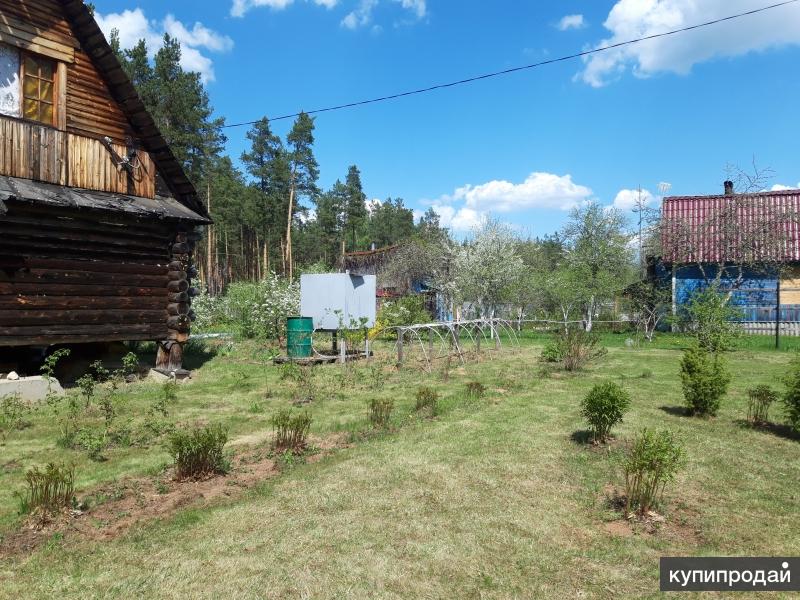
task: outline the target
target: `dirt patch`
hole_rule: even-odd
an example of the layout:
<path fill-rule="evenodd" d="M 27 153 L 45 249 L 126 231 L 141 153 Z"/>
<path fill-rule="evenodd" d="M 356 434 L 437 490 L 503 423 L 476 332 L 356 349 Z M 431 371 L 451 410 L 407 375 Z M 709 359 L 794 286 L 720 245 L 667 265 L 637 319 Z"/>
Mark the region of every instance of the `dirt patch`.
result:
<path fill-rule="evenodd" d="M 247 489 L 278 475 L 281 469 L 266 444 L 264 447 L 242 449 L 231 459 L 231 469 L 228 474 L 211 476 L 197 481 L 177 481 L 171 468 L 156 477 L 142 478 L 126 478 L 79 495 L 80 505 L 78 509 L 64 511 L 60 514 L 45 520 L 40 517 L 32 517 L 26 520 L 18 530 L 9 533 L 0 539 L 0 558 L 27 554 L 54 537 L 100 541 L 110 540 L 124 534 L 136 525 L 167 517 L 188 506 L 203 507 L 241 494 Z M 336 434 L 327 437 L 310 439 L 310 452 L 304 457 L 307 462 L 315 462 L 338 449 L 350 446 L 346 434 Z"/>
<path fill-rule="evenodd" d="M 607 533 L 614 537 L 631 537 L 634 535 L 634 531 L 629 522 L 622 520 L 617 520 L 603 523 L 603 530 Z"/>
<path fill-rule="evenodd" d="M 683 503 L 667 506 L 667 512 L 663 515 L 655 511 L 650 511 L 645 515 L 631 515 L 628 519 L 623 516 L 625 501 L 624 492 L 615 486 L 607 484 L 603 491 L 606 506 L 620 513 L 619 519 L 603 523 L 602 529 L 610 535 L 617 537 L 630 537 L 637 534 L 648 535 L 671 540 L 690 547 L 700 547 L 704 542 L 699 511 Z"/>

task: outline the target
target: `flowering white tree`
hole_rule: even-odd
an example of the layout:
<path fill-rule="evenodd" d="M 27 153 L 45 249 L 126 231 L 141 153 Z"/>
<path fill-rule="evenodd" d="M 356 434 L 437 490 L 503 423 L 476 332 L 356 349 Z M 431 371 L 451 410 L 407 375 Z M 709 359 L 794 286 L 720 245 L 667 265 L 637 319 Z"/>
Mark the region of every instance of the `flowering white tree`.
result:
<path fill-rule="evenodd" d="M 216 326 L 229 326 L 237 330 L 243 337 L 257 337 L 280 340 L 285 336 L 287 317 L 299 315 L 300 295 L 299 284 L 280 277 L 274 273 L 270 273 L 265 279 L 257 282 L 243 282 L 230 284 L 224 296 L 213 297 L 204 295 L 195 300 L 193 307 L 197 317 L 196 323 L 200 329 Z"/>
<path fill-rule="evenodd" d="M 488 220 L 474 231 L 472 240 L 460 248 L 455 260 L 455 273 L 454 282 L 457 295 L 462 300 L 474 303 L 480 317 L 496 317 L 500 305 L 508 301 L 515 285 L 524 276 L 525 266 L 517 251 L 517 238 L 509 228 L 495 221 Z"/>
<path fill-rule="evenodd" d="M 566 246 L 566 256 L 568 268 L 572 273 L 571 281 L 579 286 L 575 289 L 576 297 L 582 299 L 586 331 L 591 331 L 595 312 L 600 303 L 611 299 L 623 289 L 632 276 L 633 254 L 630 244 L 632 237 L 627 231 L 624 217 L 617 209 L 605 207 L 593 202 L 574 210 L 562 233 Z"/>

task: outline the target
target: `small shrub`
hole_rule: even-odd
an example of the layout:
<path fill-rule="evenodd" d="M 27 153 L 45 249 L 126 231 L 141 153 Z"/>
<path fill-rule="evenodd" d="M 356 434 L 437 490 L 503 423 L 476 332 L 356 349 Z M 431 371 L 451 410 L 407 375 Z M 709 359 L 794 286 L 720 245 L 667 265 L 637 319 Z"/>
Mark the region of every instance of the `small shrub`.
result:
<path fill-rule="evenodd" d="M 787 423 L 795 433 L 800 434 L 800 354 L 799 352 L 791 362 L 789 374 L 785 377 L 785 384 L 787 388 L 784 398 L 784 402 L 786 410 Z"/>
<path fill-rule="evenodd" d="M 589 423 L 594 441 L 598 443 L 605 442 L 609 437 L 611 428 L 622 421 L 625 412 L 629 409 L 631 401 L 629 394 L 615 382 L 607 382 L 594 386 L 581 403 L 581 414 Z"/>
<path fill-rule="evenodd" d="M 656 504 L 662 501 L 666 485 L 672 481 L 684 462 L 684 449 L 669 430 L 654 431 L 644 428 L 634 439 L 626 449 L 623 460 L 623 468 L 625 480 L 625 514 L 627 518 L 634 511 L 644 517 Z"/>
<path fill-rule="evenodd" d="M 580 328 L 573 328 L 559 332 L 544 348 L 542 354 L 542 360 L 546 362 L 559 362 L 566 371 L 576 371 L 585 367 L 588 363 L 601 357 L 606 354 L 607 350 L 599 345 L 600 341 L 599 336 L 593 332 L 588 332 Z"/>
<path fill-rule="evenodd" d="M 289 409 L 285 409 L 280 411 L 272 417 L 271 421 L 275 435 L 274 446 L 275 450 L 280 451 L 290 450 L 293 451 L 300 451 L 305 448 L 308 434 L 312 420 L 311 414 L 307 411 L 295 412 Z"/>
<path fill-rule="evenodd" d="M 317 398 L 316 373 L 313 367 L 309 366 L 299 367 L 295 380 L 296 386 L 294 396 L 294 402 L 297 404 L 304 404 L 312 402 Z"/>
<path fill-rule="evenodd" d="M 0 401 L 0 438 L 5 439 L 9 431 L 22 429 L 28 424 L 25 419 L 25 415 L 29 412 L 29 408 L 22 400 L 19 394 L 15 393 L 3 397 Z"/>
<path fill-rule="evenodd" d="M 717 353 L 733 349 L 737 339 L 741 334 L 741 322 L 742 313 L 741 309 L 730 304 L 728 293 L 720 289 L 718 283 L 694 292 L 683 312 L 682 318 L 684 329 L 696 338 L 698 345 L 709 352 Z"/>
<path fill-rule="evenodd" d="M 747 420 L 753 424 L 763 424 L 769 422 L 769 410 L 771 405 L 779 399 L 778 393 L 767 385 L 760 385 L 748 390 L 749 402 Z"/>
<path fill-rule="evenodd" d="M 686 350 L 681 361 L 681 379 L 686 406 L 690 415 L 709 416 L 716 415 L 731 378 L 722 360 L 718 354 L 711 354 L 699 345 Z"/>
<path fill-rule="evenodd" d="M 90 406 L 92 398 L 94 397 L 95 387 L 95 380 L 93 376 L 89 374 L 85 374 L 76 381 L 77 385 L 78 385 L 85 400 L 85 405 L 87 409 Z"/>
<path fill-rule="evenodd" d="M 108 380 L 110 373 L 108 369 L 106 369 L 101 360 L 95 360 L 90 365 L 90 369 L 93 371 L 95 380 L 98 382 L 104 382 Z"/>
<path fill-rule="evenodd" d="M 58 363 L 61 359 L 69 356 L 71 351 L 65 347 L 54 352 L 46 357 L 40 369 L 40 371 L 48 382 L 48 387 L 50 387 L 51 380 L 55 377 L 55 369 Z"/>
<path fill-rule="evenodd" d="M 293 362 L 286 362 L 281 364 L 279 368 L 280 376 L 280 380 L 290 380 L 297 381 L 300 376 L 300 366 Z"/>
<path fill-rule="evenodd" d="M 370 421 L 375 428 L 386 428 L 389 424 L 394 407 L 394 401 L 391 399 L 382 399 L 374 398 L 369 401 Z"/>
<path fill-rule="evenodd" d="M 229 470 L 230 466 L 223 453 L 223 449 L 228 440 L 228 430 L 221 425 L 217 424 L 200 429 L 186 430 L 177 430 L 170 435 L 169 442 L 169 450 L 175 462 L 177 479 L 196 478 L 212 474 L 225 473 Z"/>
<path fill-rule="evenodd" d="M 31 468 L 26 474 L 27 489 L 25 494 L 20 497 L 20 513 L 40 512 L 46 514 L 54 514 L 65 508 L 69 508 L 73 504 L 74 496 L 74 466 L 68 466 L 49 463 L 42 471 L 37 467 Z"/>
<path fill-rule="evenodd" d="M 556 363 L 563 361 L 563 355 L 561 346 L 556 338 L 554 338 L 547 341 L 541 352 L 540 358 L 543 362 Z"/>
<path fill-rule="evenodd" d="M 639 378 L 644 379 L 649 379 L 653 377 L 654 375 L 653 371 L 650 369 L 644 369 L 640 375 L 639 374 Z"/>
<path fill-rule="evenodd" d="M 466 383 L 466 393 L 468 398 L 473 399 L 479 399 L 483 398 L 486 392 L 486 387 L 482 383 L 475 381 Z"/>
<path fill-rule="evenodd" d="M 415 409 L 418 412 L 427 411 L 432 417 L 437 414 L 439 396 L 437 392 L 431 388 L 427 387 L 419 387 L 415 395 L 416 400 Z"/>
<path fill-rule="evenodd" d="M 129 377 L 137 374 L 139 367 L 139 360 L 137 355 L 132 352 L 128 352 L 122 359 L 122 370 L 124 375 Z"/>
<path fill-rule="evenodd" d="M 86 450 L 88 455 L 91 460 L 99 462 L 105 460 L 103 453 L 107 446 L 107 440 L 105 432 L 101 432 L 88 429 L 82 429 L 75 434 L 73 444 L 78 446 Z"/>
<path fill-rule="evenodd" d="M 173 379 L 169 379 L 162 384 L 160 393 L 156 398 L 150 410 L 151 414 L 156 414 L 166 418 L 168 415 L 168 406 L 175 403 L 177 400 L 178 383 Z"/>

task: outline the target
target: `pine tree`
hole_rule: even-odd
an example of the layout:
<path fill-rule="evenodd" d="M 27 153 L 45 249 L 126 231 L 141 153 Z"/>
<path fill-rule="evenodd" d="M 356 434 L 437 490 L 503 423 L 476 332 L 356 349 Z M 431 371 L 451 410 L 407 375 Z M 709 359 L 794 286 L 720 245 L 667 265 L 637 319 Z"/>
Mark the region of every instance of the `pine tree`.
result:
<path fill-rule="evenodd" d="M 287 137 L 289 175 L 289 187 L 286 234 L 286 266 L 289 279 L 293 279 L 292 233 L 292 229 L 295 211 L 301 197 L 311 197 L 317 193 L 316 183 L 319 176 L 318 164 L 313 154 L 314 133 L 314 120 L 305 113 L 300 113 Z"/>
<path fill-rule="evenodd" d="M 368 216 L 366 205 L 367 196 L 363 191 L 360 172 L 355 164 L 349 167 L 345 183 L 347 193 L 347 197 L 345 209 L 345 216 L 346 228 L 351 244 L 350 249 L 353 251 L 358 250 L 358 239 L 365 234 Z"/>

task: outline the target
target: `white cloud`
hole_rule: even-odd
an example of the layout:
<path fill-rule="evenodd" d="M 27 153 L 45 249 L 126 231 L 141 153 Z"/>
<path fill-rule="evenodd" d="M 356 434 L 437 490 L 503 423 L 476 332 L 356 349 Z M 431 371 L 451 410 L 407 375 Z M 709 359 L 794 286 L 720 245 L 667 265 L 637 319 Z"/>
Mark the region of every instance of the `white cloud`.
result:
<path fill-rule="evenodd" d="M 591 198 L 593 193 L 590 188 L 574 183 L 570 174 L 561 176 L 544 172 L 533 172 L 522 183 L 514 183 L 504 180 L 495 180 L 475 186 L 468 184 L 455 190 L 453 195 L 446 198 L 451 201 L 463 201 L 467 207 L 479 210 L 488 210 L 500 212 L 508 212 L 521 209 L 542 208 L 567 210 Z"/>
<path fill-rule="evenodd" d="M 455 230 L 466 231 L 479 224 L 492 213 L 504 213 L 532 209 L 544 209 L 567 210 L 584 203 L 594 197 L 591 188 L 574 183 L 570 174 L 560 175 L 543 172 L 532 172 L 523 182 L 515 183 L 504 180 L 494 180 L 478 185 L 468 184 L 458 188 L 452 194 L 444 195 L 428 203 L 440 217 L 442 224 Z"/>
<path fill-rule="evenodd" d="M 798 182 L 797 186 L 788 186 L 780 184 L 776 184 L 771 187 L 770 191 L 783 191 L 800 189 L 800 182 Z"/>
<path fill-rule="evenodd" d="M 230 37 L 217 33 L 197 21 L 189 28 L 169 13 L 162 21 L 148 20 L 141 8 L 127 9 L 120 13 L 110 13 L 106 15 L 96 13 L 95 17 L 102 31 L 109 39 L 112 30 L 118 30 L 121 48 L 133 48 L 143 38 L 152 56 L 162 45 L 165 32 L 180 42 L 182 51 L 181 64 L 184 69 L 200 73 L 204 82 L 213 81 L 215 77 L 212 60 L 201 51 L 218 52 L 227 52 L 233 48 L 234 42 Z"/>
<path fill-rule="evenodd" d="M 572 15 L 567 15 L 561 18 L 559 22 L 556 24 L 556 28 L 561 31 L 566 31 L 572 29 L 580 29 L 586 27 L 586 23 L 583 14 L 574 14 Z"/>
<path fill-rule="evenodd" d="M 294 0 L 233 0 L 230 12 L 231 16 L 238 17 L 243 17 L 250 9 L 260 7 L 267 7 L 276 10 L 282 10 L 294 3 Z M 330 9 L 334 7 L 338 4 L 338 0 L 313 0 L 314 4 Z"/>
<path fill-rule="evenodd" d="M 617 194 L 613 202 L 613 207 L 623 211 L 631 211 L 636 207 L 639 200 L 640 192 L 642 201 L 645 206 L 653 205 L 656 201 L 656 197 L 649 191 L 645 189 L 640 190 L 636 189 L 622 189 Z"/>
<path fill-rule="evenodd" d="M 585 57 L 585 69 L 575 77 L 594 87 L 601 86 L 630 69 L 636 77 L 646 77 L 662 72 L 688 74 L 694 65 L 714 58 L 738 56 L 779 46 L 800 44 L 800 5 L 790 5 L 693 31 L 634 44 Z M 618 0 L 611 10 L 603 26 L 612 34 L 595 45 L 600 47 L 693 25 L 761 7 L 765 4 L 759 0 L 633 0 Z"/>
<path fill-rule="evenodd" d="M 472 230 L 479 225 L 486 219 L 487 215 L 470 208 L 464 207 L 457 209 L 449 205 L 433 205 L 432 207 L 439 217 L 441 226 L 456 231 L 464 232 Z"/>
<path fill-rule="evenodd" d="M 360 0 L 358 7 L 349 13 L 342 19 L 341 24 L 345 28 L 353 30 L 367 26 L 372 22 L 374 9 L 379 5 L 379 0 Z M 393 2 L 400 4 L 402 8 L 412 13 L 417 20 L 422 19 L 427 15 L 427 9 L 426 0 L 393 0 Z M 371 29 L 375 34 L 377 26 L 376 26 Z"/>

